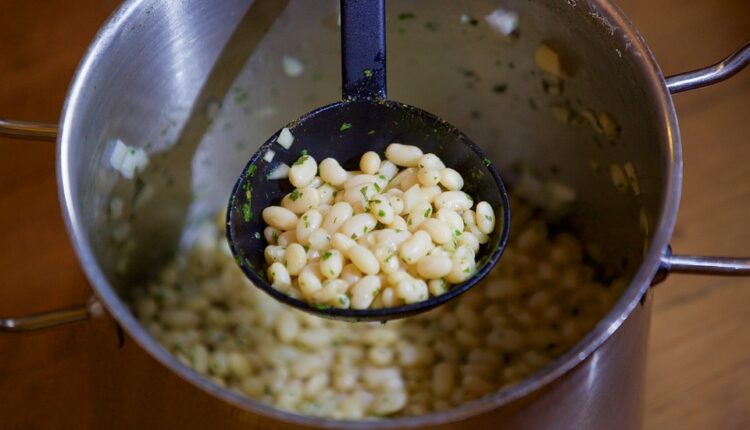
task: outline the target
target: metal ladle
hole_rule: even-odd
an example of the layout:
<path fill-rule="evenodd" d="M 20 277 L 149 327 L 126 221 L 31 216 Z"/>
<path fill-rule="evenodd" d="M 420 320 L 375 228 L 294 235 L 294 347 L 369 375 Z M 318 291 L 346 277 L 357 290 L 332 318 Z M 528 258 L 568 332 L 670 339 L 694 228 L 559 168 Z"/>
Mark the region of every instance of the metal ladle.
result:
<path fill-rule="evenodd" d="M 385 13 L 383 0 L 341 0 L 341 19 L 343 100 L 314 110 L 287 125 L 294 137 L 294 144 L 288 150 L 276 143 L 280 131 L 271 136 L 251 158 L 236 183 L 229 201 L 227 216 L 227 235 L 232 252 L 246 276 L 257 286 L 280 302 L 323 317 L 351 321 L 382 321 L 415 315 L 447 302 L 468 290 L 485 277 L 498 261 L 507 242 L 510 220 L 510 210 L 507 192 L 497 170 L 471 140 L 458 129 L 432 114 L 412 106 L 386 99 Z M 266 226 L 259 214 L 270 205 L 278 205 L 282 198 L 294 189 L 288 180 L 271 180 L 267 176 L 282 163 L 293 164 L 304 150 L 319 162 L 328 157 L 336 158 L 346 170 L 355 170 L 361 155 L 368 151 L 375 151 L 382 155 L 389 144 L 394 142 L 416 145 L 426 153 L 434 153 L 450 167 L 461 173 L 465 179 L 464 191 L 477 201 L 488 201 L 495 210 L 497 223 L 488 243 L 482 246 L 477 253 L 477 272 L 465 282 L 454 285 L 448 292 L 421 302 L 397 307 L 359 310 L 355 309 L 321 308 L 291 297 L 273 288 L 266 275 L 268 266 L 263 255 L 267 244 L 262 233 Z M 264 161 L 264 156 L 270 149 L 276 154 L 271 162 Z"/>

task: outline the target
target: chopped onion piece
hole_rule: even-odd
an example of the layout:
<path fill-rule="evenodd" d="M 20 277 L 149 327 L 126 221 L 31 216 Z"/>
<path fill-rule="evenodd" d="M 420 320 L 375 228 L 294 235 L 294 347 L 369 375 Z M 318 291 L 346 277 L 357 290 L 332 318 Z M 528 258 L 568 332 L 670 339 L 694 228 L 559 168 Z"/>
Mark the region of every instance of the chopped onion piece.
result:
<path fill-rule="evenodd" d="M 148 163 L 148 156 L 143 148 L 131 147 L 123 143 L 120 139 L 115 140 L 115 146 L 110 157 L 110 163 L 113 168 L 121 173 L 126 179 L 132 179 L 137 171 L 141 171 Z"/>
<path fill-rule="evenodd" d="M 497 9 L 485 16 L 485 20 L 490 27 L 505 36 L 509 36 L 515 32 L 518 28 L 518 14 L 512 11 L 501 9 Z"/>
<path fill-rule="evenodd" d="M 267 177 L 267 178 L 272 180 L 288 178 L 289 169 L 290 169 L 289 165 L 285 164 L 286 163 L 282 163 L 276 167 Z"/>
<path fill-rule="evenodd" d="M 304 67 L 300 60 L 296 58 L 290 56 L 284 55 L 282 59 L 282 68 L 285 75 L 289 77 L 297 77 L 301 75 L 304 71 Z"/>
<path fill-rule="evenodd" d="M 275 152 L 272 150 L 267 150 L 263 157 L 263 161 L 264 160 L 267 162 L 271 162 L 273 159 L 275 155 Z"/>
<path fill-rule="evenodd" d="M 281 131 L 278 136 L 276 142 L 283 147 L 288 150 L 292 145 L 294 141 L 294 137 L 289 129 L 285 127 Z"/>

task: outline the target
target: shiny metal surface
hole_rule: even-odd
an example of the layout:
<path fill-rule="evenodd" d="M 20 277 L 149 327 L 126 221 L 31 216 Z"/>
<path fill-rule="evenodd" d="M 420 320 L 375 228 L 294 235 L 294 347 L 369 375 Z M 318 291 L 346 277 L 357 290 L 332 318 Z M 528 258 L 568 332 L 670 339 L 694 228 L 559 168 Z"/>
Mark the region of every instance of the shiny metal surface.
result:
<path fill-rule="evenodd" d="M 76 322 L 84 321 L 88 319 L 88 310 L 87 306 L 83 305 L 41 313 L 23 316 L 8 318 L 0 317 L 0 332 L 17 333 L 27 332 L 56 327 Z"/>
<path fill-rule="evenodd" d="M 574 208 L 579 234 L 588 240 L 604 266 L 632 274 L 630 286 L 606 317 L 569 352 L 525 381 L 487 397 L 446 412 L 389 421 L 341 422 L 297 416 L 264 406 L 212 384 L 162 349 L 137 322 L 121 299 L 132 279 L 144 278 L 191 236 L 190 232 L 225 202 L 236 172 L 261 141 L 282 122 L 338 95 L 336 3 L 312 9 L 306 1 L 233 1 L 229 2 L 134 0 L 126 2 L 100 32 L 80 66 L 65 104 L 58 141 L 58 182 L 67 225 L 82 264 L 101 301 L 130 336 L 121 350 L 102 349 L 102 357 L 109 366 L 100 368 L 102 401 L 121 404 L 129 412 L 113 423 L 110 417 L 98 417 L 102 427 L 129 428 L 141 425 L 152 402 L 181 406 L 164 412 L 154 427 L 295 428 L 486 428 L 629 429 L 639 427 L 651 293 L 648 289 L 673 229 L 680 194 L 682 164 L 679 132 L 672 102 L 657 64 L 641 37 L 616 6 L 602 0 L 541 3 L 513 0 L 461 2 L 424 0 L 409 2 L 408 9 L 427 19 L 444 22 L 440 32 L 425 31 L 423 27 L 402 22 L 386 35 L 391 52 L 399 52 L 389 64 L 393 97 L 429 109 L 463 129 L 506 170 L 518 162 L 529 161 L 540 174 L 552 176 L 575 190 L 579 201 Z M 562 124 L 544 108 L 555 103 L 612 115 L 621 127 L 621 136 L 612 144 L 588 127 Z M 480 17 L 499 6 L 516 10 L 521 17 L 522 36 L 512 44 L 485 28 L 463 28 L 456 23 L 463 12 Z M 533 51 L 543 41 L 559 51 L 569 74 L 562 97 L 544 93 L 540 74 L 534 74 Z M 151 159 L 140 181 L 126 181 L 109 167 L 108 160 L 115 139 L 146 149 Z M 640 179 L 639 194 L 616 191 L 608 175 L 595 168 L 633 163 Z M 289 79 L 280 73 L 279 60 L 284 53 L 301 57 L 308 71 L 304 79 Z M 134 360 L 150 364 L 150 374 L 133 375 L 127 371 Z M 111 204 L 113 197 L 123 202 L 122 217 L 112 217 Z M 123 219 L 130 220 L 128 236 L 111 234 L 122 229 Z M 163 389 L 143 393 L 144 380 Z M 389 18 L 393 23 L 401 9 L 392 5 Z M 503 94 L 491 90 L 499 84 L 508 86 Z"/>
<path fill-rule="evenodd" d="M 58 128 L 56 124 L 50 124 L 37 122 L 9 120 L 0 118 L 0 137 L 18 138 L 22 139 L 37 140 L 56 141 L 58 132 Z"/>
<path fill-rule="evenodd" d="M 725 80 L 737 73 L 750 63 L 750 40 L 744 46 L 736 51 L 725 59 L 714 65 L 688 72 L 668 77 L 665 79 L 667 87 L 672 94 L 703 87 Z"/>

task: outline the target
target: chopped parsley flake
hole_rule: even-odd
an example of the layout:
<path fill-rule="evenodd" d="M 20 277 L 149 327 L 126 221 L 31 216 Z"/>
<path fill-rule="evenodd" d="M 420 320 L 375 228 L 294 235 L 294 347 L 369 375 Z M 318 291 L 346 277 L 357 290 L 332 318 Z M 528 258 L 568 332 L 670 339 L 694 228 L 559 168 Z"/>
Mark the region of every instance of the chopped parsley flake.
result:
<path fill-rule="evenodd" d="M 351 128 L 353 124 L 344 122 L 345 123 L 342 123 L 340 127 L 340 131 L 345 131 Z"/>
<path fill-rule="evenodd" d="M 490 166 L 491 162 L 489 159 L 485 158 L 484 157 L 483 162 L 485 165 L 486 166 Z"/>
<path fill-rule="evenodd" d="M 365 69 L 363 72 L 364 76 L 368 78 L 372 77 L 373 76 L 373 72 L 369 69 Z"/>
<path fill-rule="evenodd" d="M 254 174 L 257 168 L 258 167 L 254 164 L 251 165 L 247 167 L 246 176 L 252 177 Z"/>
<path fill-rule="evenodd" d="M 326 251 L 322 257 L 322 260 L 325 261 L 329 259 L 332 255 L 333 254 L 329 251 Z"/>
<path fill-rule="evenodd" d="M 379 210 L 378 212 L 378 216 L 383 217 L 385 214 L 386 213 L 382 210 Z"/>
<path fill-rule="evenodd" d="M 293 201 L 296 201 L 301 195 L 297 189 L 294 189 L 290 195 L 290 199 Z"/>
<path fill-rule="evenodd" d="M 439 24 L 435 22 L 431 21 L 427 21 L 425 25 L 425 28 L 430 31 L 435 32 L 439 30 Z"/>
<path fill-rule="evenodd" d="M 429 217 L 432 212 L 432 208 L 429 208 L 425 210 L 424 215 L 425 218 L 429 218 Z"/>
<path fill-rule="evenodd" d="M 245 203 L 242 208 L 243 218 L 244 222 L 249 222 L 252 220 L 253 216 L 250 205 L 249 203 Z"/>
<path fill-rule="evenodd" d="M 360 189 L 360 193 L 361 193 L 365 201 L 369 200 L 368 199 L 367 192 L 367 186 L 365 186 Z"/>
<path fill-rule="evenodd" d="M 485 215 L 485 219 L 491 222 L 492 221 L 492 217 L 489 215 Z"/>
<path fill-rule="evenodd" d="M 375 130 L 370 130 L 366 133 L 369 135 L 373 135 L 375 132 Z"/>
<path fill-rule="evenodd" d="M 404 21 L 405 20 L 415 19 L 416 17 L 416 15 L 414 13 L 410 12 L 403 12 L 398 15 L 398 20 Z"/>
<path fill-rule="evenodd" d="M 307 155 L 302 155 L 298 160 L 293 163 L 293 166 L 297 166 L 302 164 L 310 157 Z"/>
<path fill-rule="evenodd" d="M 462 232 L 461 231 L 456 229 L 454 232 L 454 235 L 457 236 L 461 236 L 462 234 Z"/>

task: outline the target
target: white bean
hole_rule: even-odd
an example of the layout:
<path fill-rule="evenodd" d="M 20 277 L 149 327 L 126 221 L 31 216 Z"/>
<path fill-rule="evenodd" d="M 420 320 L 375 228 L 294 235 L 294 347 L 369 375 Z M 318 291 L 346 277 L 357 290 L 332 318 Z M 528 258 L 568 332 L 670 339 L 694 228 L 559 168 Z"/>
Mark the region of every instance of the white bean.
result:
<path fill-rule="evenodd" d="M 395 292 L 397 296 L 407 304 L 415 303 L 426 300 L 429 295 L 429 291 L 425 281 L 409 277 L 401 280 L 396 287 Z"/>
<path fill-rule="evenodd" d="M 450 257 L 443 255 L 427 255 L 419 260 L 417 264 L 417 269 L 419 276 L 425 279 L 433 280 L 441 278 L 448 274 L 451 270 L 452 266 L 452 262 Z"/>
<path fill-rule="evenodd" d="M 302 155 L 290 168 L 288 175 L 290 181 L 292 185 L 298 188 L 304 187 L 310 184 L 318 173 L 318 167 L 315 159 L 309 155 Z"/>
<path fill-rule="evenodd" d="M 369 275 L 357 281 L 351 288 L 351 307 L 354 309 L 365 309 L 369 308 L 375 298 L 380 293 L 381 283 L 379 276 Z"/>
<path fill-rule="evenodd" d="M 476 236 L 469 231 L 465 231 L 458 236 L 458 245 L 464 245 L 469 247 L 475 253 L 479 251 L 480 244 Z"/>
<path fill-rule="evenodd" d="M 403 197 L 404 206 L 403 213 L 410 213 L 414 205 L 423 200 L 420 191 L 420 186 L 417 184 L 413 185 L 404 192 Z"/>
<path fill-rule="evenodd" d="M 279 262 L 275 262 L 269 267 L 268 272 L 268 276 L 274 288 L 281 290 L 291 287 L 291 278 L 289 273 L 286 268 L 283 264 Z"/>
<path fill-rule="evenodd" d="M 362 278 L 363 274 L 354 264 L 350 263 L 344 266 L 342 271 L 340 275 L 340 279 L 344 280 L 346 282 L 351 285 L 356 283 Z"/>
<path fill-rule="evenodd" d="M 439 157 L 432 153 L 428 153 L 423 155 L 420 159 L 417 166 L 421 169 L 429 169 L 440 170 L 446 167 Z"/>
<path fill-rule="evenodd" d="M 381 160 L 380 167 L 378 171 L 378 175 L 383 175 L 389 182 L 398 172 L 398 168 L 395 164 L 388 160 Z"/>
<path fill-rule="evenodd" d="M 354 175 L 347 179 L 347 180 L 344 184 L 343 188 L 347 189 L 352 188 L 361 188 L 361 186 L 377 182 L 376 176 L 369 174 L 357 174 L 359 175 Z"/>
<path fill-rule="evenodd" d="M 297 276 L 307 263 L 307 253 L 302 245 L 298 243 L 293 243 L 288 246 L 285 252 L 284 257 L 286 268 L 290 275 Z"/>
<path fill-rule="evenodd" d="M 349 248 L 347 255 L 353 264 L 362 272 L 369 275 L 373 275 L 377 274 L 380 268 L 377 260 L 371 251 L 368 249 L 358 245 L 356 245 Z"/>
<path fill-rule="evenodd" d="M 384 196 L 389 202 L 394 211 L 394 215 L 400 215 L 403 211 L 404 207 L 404 203 L 401 197 L 396 195 L 386 194 L 382 196 Z"/>
<path fill-rule="evenodd" d="M 462 189 L 464 185 L 464 181 L 460 173 L 453 169 L 449 168 L 444 168 L 439 171 L 440 177 L 439 183 L 445 188 L 450 191 L 458 191 Z"/>
<path fill-rule="evenodd" d="M 403 217 L 396 215 L 398 216 L 394 216 L 394 220 L 393 221 L 389 226 L 391 228 L 397 231 L 408 231 L 408 226 L 406 220 L 405 221 Z"/>
<path fill-rule="evenodd" d="M 375 174 L 380 168 L 381 160 L 379 156 L 376 152 L 372 151 L 368 151 L 361 157 L 359 165 L 362 172 L 368 174 Z"/>
<path fill-rule="evenodd" d="M 394 215 L 394 210 L 390 203 L 390 201 L 383 195 L 378 194 L 369 201 L 369 205 L 371 214 L 375 217 L 377 221 L 387 225 L 393 222 Z"/>
<path fill-rule="evenodd" d="M 313 295 L 322 289 L 322 281 L 321 283 L 322 275 L 318 263 L 312 263 L 314 264 L 309 264 L 303 268 L 298 277 L 298 281 L 301 293 L 309 300 L 312 299 Z"/>
<path fill-rule="evenodd" d="M 309 237 L 311 233 L 319 228 L 323 219 L 322 215 L 316 209 L 311 209 L 304 213 L 297 225 L 296 230 L 296 237 L 298 242 L 306 246 L 309 242 Z"/>
<path fill-rule="evenodd" d="M 342 233 L 334 233 L 332 240 L 332 247 L 337 250 L 346 255 L 347 252 L 351 247 L 356 245 L 356 243 L 351 237 L 347 236 Z"/>
<path fill-rule="evenodd" d="M 443 244 L 452 239 L 453 235 L 447 223 L 435 218 L 425 219 L 419 226 L 419 229 L 426 231 L 430 236 L 433 242 L 437 244 Z"/>
<path fill-rule="evenodd" d="M 334 194 L 336 189 L 330 185 L 324 184 L 317 189 L 319 197 L 319 206 L 330 205 L 334 204 Z"/>
<path fill-rule="evenodd" d="M 456 211 L 460 211 L 470 209 L 473 205 L 472 199 L 465 193 L 461 191 L 446 191 L 435 198 L 434 203 L 437 209 L 446 208 L 452 209 Z"/>
<path fill-rule="evenodd" d="M 480 244 L 484 244 L 488 242 L 489 240 L 489 235 L 486 234 L 481 231 L 478 226 L 474 224 L 469 224 L 466 229 L 474 235 L 477 239 Z"/>
<path fill-rule="evenodd" d="M 423 221 L 431 216 L 433 210 L 432 206 L 429 202 L 425 201 L 420 201 L 412 207 L 412 208 L 407 219 L 407 226 L 410 232 L 414 232 L 419 228 Z"/>
<path fill-rule="evenodd" d="M 285 231 L 295 228 L 298 221 L 297 215 L 288 209 L 277 206 L 269 206 L 262 211 L 263 220 L 269 225 L 279 230 Z"/>
<path fill-rule="evenodd" d="M 285 254 L 285 248 L 281 246 L 269 245 L 264 250 L 264 255 L 266 263 L 270 265 L 275 262 L 283 262 Z"/>
<path fill-rule="evenodd" d="M 325 230 L 332 234 L 337 232 L 340 227 L 353 215 L 353 208 L 348 202 L 338 202 L 333 205 L 326 215 L 321 226 Z"/>
<path fill-rule="evenodd" d="M 287 231 L 283 233 L 278 237 L 277 242 L 278 246 L 286 247 L 293 243 L 297 242 L 296 233 L 296 227 L 295 229 Z"/>
<path fill-rule="evenodd" d="M 321 251 L 325 251 L 330 248 L 332 239 L 330 234 L 326 230 L 319 228 L 310 232 L 309 239 L 308 237 L 310 248 L 316 250 Z"/>
<path fill-rule="evenodd" d="M 399 254 L 402 260 L 408 264 L 412 264 L 416 263 L 430 251 L 431 239 L 427 232 L 419 230 L 414 235 L 399 246 Z"/>
<path fill-rule="evenodd" d="M 417 169 L 412 167 L 400 171 L 394 178 L 392 178 L 388 185 L 389 190 L 397 188 L 406 189 L 417 183 Z"/>
<path fill-rule="evenodd" d="M 327 251 L 322 255 L 320 263 L 320 269 L 324 277 L 331 279 L 334 279 L 339 277 L 343 269 L 344 259 L 342 253 L 337 250 L 333 249 L 328 251 Z"/>
<path fill-rule="evenodd" d="M 400 265 L 394 249 L 387 245 L 380 245 L 374 248 L 373 253 L 378 261 L 380 265 L 381 271 L 385 274 L 390 274 L 395 272 L 399 270 Z"/>
<path fill-rule="evenodd" d="M 453 210 L 448 208 L 442 208 L 437 211 L 436 218 L 447 223 L 450 229 L 454 232 L 458 231 L 459 233 L 464 231 L 464 222 L 460 215 Z"/>
<path fill-rule="evenodd" d="M 278 237 L 281 233 L 281 231 L 273 227 L 269 226 L 267 226 L 264 230 L 264 237 L 267 243 L 271 245 L 275 245 L 277 242 Z"/>
<path fill-rule="evenodd" d="M 485 201 L 480 201 L 476 206 L 475 216 L 477 226 L 481 232 L 488 235 L 492 233 L 495 227 L 495 215 L 493 209 L 489 203 Z"/>
<path fill-rule="evenodd" d="M 420 195 L 422 199 L 427 201 L 431 203 L 433 202 L 435 198 L 443 192 L 440 186 L 435 185 L 433 186 L 424 186 L 420 188 Z"/>
<path fill-rule="evenodd" d="M 341 186 L 347 179 L 347 171 L 341 167 L 337 160 L 330 158 L 325 158 L 320 164 L 320 177 L 326 182 L 334 186 Z"/>
<path fill-rule="evenodd" d="M 417 173 L 417 178 L 419 182 L 422 186 L 433 186 L 437 185 L 440 181 L 441 175 L 439 171 L 434 169 L 424 168 L 420 168 Z"/>
<path fill-rule="evenodd" d="M 355 240 L 374 229 L 377 224 L 377 220 L 369 213 L 363 213 L 361 214 L 355 215 L 349 219 L 341 226 L 340 231 L 342 234 Z"/>
<path fill-rule="evenodd" d="M 428 282 L 428 288 L 430 292 L 433 296 L 439 296 L 443 294 L 449 290 L 448 285 L 444 279 L 440 278 L 441 279 L 433 279 Z"/>
<path fill-rule="evenodd" d="M 382 292 L 379 297 L 381 302 L 384 307 L 394 307 L 399 305 L 400 301 L 396 295 L 394 288 L 386 287 Z"/>
<path fill-rule="evenodd" d="M 473 275 L 476 268 L 475 256 L 473 251 L 468 246 L 459 246 L 453 254 L 451 259 L 452 263 L 450 272 L 445 277 L 446 280 L 451 283 L 456 284 L 463 282 L 468 279 Z"/>
<path fill-rule="evenodd" d="M 397 143 L 393 143 L 387 146 L 385 153 L 386 158 L 398 166 L 408 167 L 412 167 L 416 166 L 423 155 L 422 149 L 412 145 L 405 145 Z"/>
<path fill-rule="evenodd" d="M 294 190 L 282 198 L 282 207 L 284 207 L 299 215 L 310 209 L 317 208 L 320 203 L 319 191 L 317 189 L 310 187 L 302 187 Z"/>

